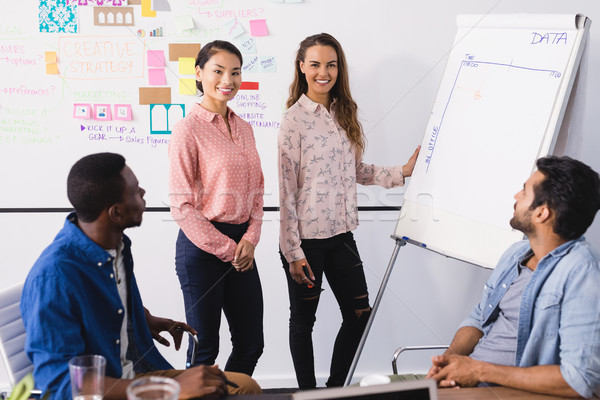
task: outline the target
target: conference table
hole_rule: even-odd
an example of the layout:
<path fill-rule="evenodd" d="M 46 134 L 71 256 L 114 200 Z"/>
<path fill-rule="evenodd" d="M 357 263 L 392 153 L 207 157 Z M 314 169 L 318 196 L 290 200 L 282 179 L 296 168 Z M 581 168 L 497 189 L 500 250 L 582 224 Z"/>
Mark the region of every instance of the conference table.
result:
<path fill-rule="evenodd" d="M 438 396 L 439 400 L 554 400 L 567 399 L 564 397 L 536 394 L 511 388 L 497 386 L 499 387 L 487 387 L 438 389 Z M 237 400 L 293 400 L 292 394 L 263 394 L 259 395 L 238 395 L 230 398 Z"/>

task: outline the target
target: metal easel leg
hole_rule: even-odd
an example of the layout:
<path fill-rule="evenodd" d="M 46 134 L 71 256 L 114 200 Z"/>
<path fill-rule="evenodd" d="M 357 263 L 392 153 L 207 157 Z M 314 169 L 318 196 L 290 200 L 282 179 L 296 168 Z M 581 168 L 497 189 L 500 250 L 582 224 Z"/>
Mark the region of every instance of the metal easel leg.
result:
<path fill-rule="evenodd" d="M 388 282 L 399 251 L 402 246 L 406 245 L 406 241 L 393 235 L 392 237 L 396 242 L 394 250 L 382 281 L 377 295 L 369 318 L 355 354 L 349 371 L 345 381 L 344 386 L 348 386 L 350 384 L 357 365 L 363 348 L 369 333 L 371 327 L 383 296 L 383 294 Z"/>

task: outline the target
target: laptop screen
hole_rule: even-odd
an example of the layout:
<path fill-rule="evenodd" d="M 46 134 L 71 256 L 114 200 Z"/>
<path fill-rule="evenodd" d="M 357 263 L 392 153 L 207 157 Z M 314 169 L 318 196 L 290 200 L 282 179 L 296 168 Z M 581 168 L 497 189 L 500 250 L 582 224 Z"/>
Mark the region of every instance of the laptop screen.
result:
<path fill-rule="evenodd" d="M 425 380 L 400 382 L 395 382 L 388 384 L 364 387 L 353 386 L 341 388 L 313 390 L 302 392 L 297 392 L 293 397 L 294 400 L 327 400 L 325 399 L 337 400 L 437 400 L 437 386 L 435 381 L 429 379 Z"/>

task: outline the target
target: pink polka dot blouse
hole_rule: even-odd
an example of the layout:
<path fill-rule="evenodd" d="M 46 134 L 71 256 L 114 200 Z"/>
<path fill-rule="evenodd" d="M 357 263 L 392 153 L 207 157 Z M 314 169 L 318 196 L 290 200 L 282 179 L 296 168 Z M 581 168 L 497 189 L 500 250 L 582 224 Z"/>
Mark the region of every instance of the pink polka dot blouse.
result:
<path fill-rule="evenodd" d="M 171 214 L 185 234 L 200 249 L 215 255 L 225 262 L 232 262 L 237 244 L 231 239 L 217 230 L 210 221 L 239 224 L 249 221 L 249 227 L 243 238 L 255 246 L 259 243 L 263 214 L 264 179 L 259 156 L 257 151 L 252 127 L 228 108 L 228 119 L 231 130 L 231 136 L 222 115 L 204 109 L 200 104 L 194 104 L 189 114 L 175 125 L 169 146 L 169 177 Z"/>

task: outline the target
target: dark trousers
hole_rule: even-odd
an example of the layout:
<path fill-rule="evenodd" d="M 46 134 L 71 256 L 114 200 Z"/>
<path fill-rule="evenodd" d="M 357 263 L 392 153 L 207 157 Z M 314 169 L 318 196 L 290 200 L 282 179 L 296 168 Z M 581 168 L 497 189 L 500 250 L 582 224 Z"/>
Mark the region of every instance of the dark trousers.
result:
<path fill-rule="evenodd" d="M 237 272 L 231 264 L 223 262 L 215 256 L 200 249 L 189 240 L 180 229 L 176 244 L 176 269 L 183 294 L 187 323 L 198 331 L 199 344 L 196 349 L 195 365 L 214 365 L 219 351 L 219 332 L 221 320 L 221 310 L 225 314 L 230 330 L 232 345 L 232 351 L 224 370 L 252 375 L 258 360 L 262 353 L 264 345 L 263 332 L 263 301 L 261 284 L 256 264 L 252 270 L 245 272 Z M 238 242 L 246 231 L 248 223 L 237 225 L 213 222 L 213 224 L 219 231 Z M 187 357 L 189 363 L 191 356 L 191 342 Z"/>
<path fill-rule="evenodd" d="M 298 384 L 300 389 L 316 388 L 312 335 L 316 312 L 320 296 L 324 274 L 335 296 L 342 314 L 342 323 L 335 341 L 327 386 L 343 386 L 352 361 L 369 317 L 370 311 L 367 287 L 362 264 L 352 233 L 348 232 L 326 239 L 303 239 L 301 246 L 316 279 L 314 287 L 310 288 L 306 285 L 300 285 L 291 279 L 288 263 L 280 252 L 281 259 L 287 279 L 290 302 L 289 342 Z M 361 313 L 357 317 L 357 310 L 369 310 Z"/>

